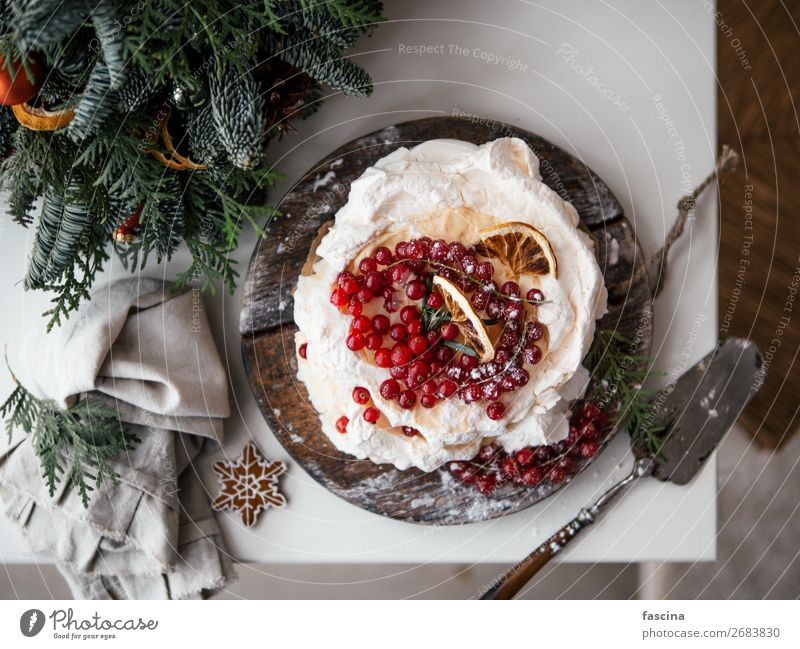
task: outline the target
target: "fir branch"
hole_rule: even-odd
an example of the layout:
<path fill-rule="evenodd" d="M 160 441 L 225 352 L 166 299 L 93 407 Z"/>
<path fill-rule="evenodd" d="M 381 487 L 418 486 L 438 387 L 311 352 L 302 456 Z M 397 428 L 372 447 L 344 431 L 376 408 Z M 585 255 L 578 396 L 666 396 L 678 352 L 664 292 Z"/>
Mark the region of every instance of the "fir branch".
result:
<path fill-rule="evenodd" d="M 0 409 L 0 414 L 6 421 L 6 428 L 10 437 L 12 429 L 19 428 L 33 436 L 33 447 L 41 463 L 43 477 L 52 497 L 61 481 L 66 480 L 67 486 L 77 489 L 84 507 L 88 507 L 91 492 L 107 479 L 114 485 L 120 478 L 111 461 L 121 453 L 131 451 L 138 441 L 138 437 L 123 427 L 116 412 L 100 401 L 89 398 L 80 401 L 66 410 L 59 410 L 54 402 L 36 398 L 19 383 Z"/>
<path fill-rule="evenodd" d="M 634 446 L 638 446 L 653 454 L 658 454 L 661 443 L 660 433 L 666 428 L 658 419 L 655 406 L 652 401 L 659 391 L 642 387 L 647 379 L 659 374 L 648 369 L 653 361 L 652 357 L 638 354 L 634 343 L 615 330 L 598 329 L 583 363 L 591 373 L 594 384 L 591 397 L 602 407 L 612 403 L 620 427 L 628 430 Z"/>

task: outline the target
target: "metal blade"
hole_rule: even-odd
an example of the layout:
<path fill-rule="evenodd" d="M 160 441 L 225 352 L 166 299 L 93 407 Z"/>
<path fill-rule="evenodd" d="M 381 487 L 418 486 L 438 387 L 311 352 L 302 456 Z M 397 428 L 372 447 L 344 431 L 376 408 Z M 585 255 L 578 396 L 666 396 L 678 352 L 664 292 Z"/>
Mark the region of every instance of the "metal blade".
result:
<path fill-rule="evenodd" d="M 756 345 L 747 339 L 728 338 L 676 381 L 671 390 L 667 388 L 653 403 L 664 400 L 659 409 L 658 420 L 668 424 L 668 431 L 658 456 L 654 458 L 654 477 L 682 485 L 691 481 L 727 431 L 731 428 L 741 412 L 763 382 L 761 355 Z"/>

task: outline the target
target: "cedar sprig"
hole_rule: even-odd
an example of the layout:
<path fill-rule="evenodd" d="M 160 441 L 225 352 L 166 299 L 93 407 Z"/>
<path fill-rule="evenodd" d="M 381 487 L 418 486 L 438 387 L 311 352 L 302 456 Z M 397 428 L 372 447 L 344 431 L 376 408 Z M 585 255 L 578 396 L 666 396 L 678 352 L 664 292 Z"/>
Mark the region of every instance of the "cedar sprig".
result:
<path fill-rule="evenodd" d="M 122 453 L 132 450 L 139 439 L 122 425 L 117 413 L 99 400 L 88 398 L 81 400 L 67 410 L 60 410 L 53 401 L 36 398 L 20 384 L 15 389 L 0 408 L 0 415 L 5 421 L 9 441 L 14 429 L 20 429 L 33 436 L 33 448 L 40 459 L 43 477 L 47 485 L 50 496 L 54 495 L 57 485 L 65 479 L 68 487 L 73 487 L 77 489 L 84 507 L 89 507 L 91 493 L 107 479 L 113 484 L 117 484 L 119 476 L 110 461 Z"/>
<path fill-rule="evenodd" d="M 619 428 L 628 430 L 633 444 L 655 455 L 660 451 L 663 430 L 667 427 L 659 418 L 656 405 L 652 401 L 659 391 L 643 387 L 644 382 L 649 378 L 662 374 L 649 369 L 654 357 L 639 354 L 635 344 L 617 330 L 597 329 L 589 351 L 584 360 L 584 365 L 592 375 L 594 386 L 590 397 L 601 405 L 611 405 L 616 414 Z"/>

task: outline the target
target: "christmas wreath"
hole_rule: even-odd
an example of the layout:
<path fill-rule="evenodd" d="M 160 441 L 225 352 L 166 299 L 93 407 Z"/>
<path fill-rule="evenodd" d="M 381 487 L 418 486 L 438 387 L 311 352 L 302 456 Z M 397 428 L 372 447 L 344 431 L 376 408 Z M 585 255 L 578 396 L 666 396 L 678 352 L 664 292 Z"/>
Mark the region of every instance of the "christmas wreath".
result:
<path fill-rule="evenodd" d="M 127 268 L 142 269 L 150 258 L 168 259 L 184 240 L 194 260 L 177 281 L 180 286 L 195 280 L 211 290 L 220 283 L 233 290 L 238 274 L 230 255 L 246 222 L 263 234 L 260 224 L 275 212 L 265 206 L 265 189 L 280 176 L 264 155 L 268 142 L 292 129 L 292 121 L 314 111 L 323 97 L 322 84 L 353 96 L 368 95 L 372 87 L 368 73 L 346 57 L 345 50 L 381 20 L 382 3 L 371 0 L 209 0 L 0 0 L 0 187 L 8 192 L 10 215 L 23 226 L 36 225 L 34 244 L 24 282 L 25 288 L 53 291 L 52 307 L 46 312 L 51 328 L 76 309 L 114 249 Z"/>

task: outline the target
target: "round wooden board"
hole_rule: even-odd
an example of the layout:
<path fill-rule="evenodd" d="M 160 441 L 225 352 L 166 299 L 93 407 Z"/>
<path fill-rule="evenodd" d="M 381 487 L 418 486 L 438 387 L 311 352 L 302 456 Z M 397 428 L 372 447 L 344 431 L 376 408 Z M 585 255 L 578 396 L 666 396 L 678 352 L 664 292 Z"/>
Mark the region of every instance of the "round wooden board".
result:
<path fill-rule="evenodd" d="M 350 184 L 379 159 L 401 146 L 411 146 L 435 138 L 452 138 L 479 144 L 512 134 L 525 140 L 538 156 L 544 181 L 576 207 L 583 223 L 596 238 L 598 259 L 609 291 L 609 311 L 599 325 L 642 340 L 641 352 L 649 353 L 652 332 L 651 313 L 652 300 L 641 253 L 631 227 L 610 189 L 583 162 L 538 136 L 500 123 L 480 124 L 452 117 L 437 117 L 403 123 L 363 136 L 337 149 L 310 170 L 277 205 L 283 216 L 271 221 L 268 236 L 257 244 L 246 277 L 240 327 L 245 367 L 254 396 L 270 428 L 295 461 L 324 487 L 359 507 L 394 519 L 427 524 L 459 524 L 490 519 L 525 509 L 565 486 L 546 483 L 536 488 L 507 484 L 488 497 L 454 480 L 446 469 L 427 473 L 414 469 L 400 471 L 389 465 L 378 465 L 339 452 L 321 431 L 318 415 L 308 401 L 305 387 L 296 380 L 296 358 L 294 349 L 293 290 L 319 228 L 333 217 L 347 200 Z"/>

